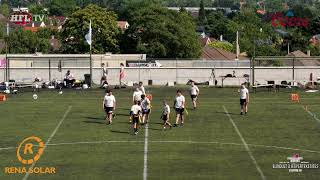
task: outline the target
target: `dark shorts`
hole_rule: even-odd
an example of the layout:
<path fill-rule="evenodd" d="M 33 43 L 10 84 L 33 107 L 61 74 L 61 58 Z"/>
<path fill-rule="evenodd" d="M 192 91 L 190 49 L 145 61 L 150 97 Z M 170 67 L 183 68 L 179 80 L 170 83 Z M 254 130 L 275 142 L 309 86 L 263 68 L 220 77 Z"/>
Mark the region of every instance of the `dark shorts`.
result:
<path fill-rule="evenodd" d="M 106 107 L 105 105 L 104 109 L 106 113 L 111 114 L 113 113 L 113 109 L 115 108 L 111 107 Z"/>
<path fill-rule="evenodd" d="M 142 112 L 142 114 L 149 114 L 150 113 L 150 109 L 143 109 Z"/>
<path fill-rule="evenodd" d="M 246 103 L 246 99 L 240 99 L 240 105 L 244 105 Z"/>
<path fill-rule="evenodd" d="M 183 115 L 184 109 L 185 108 L 176 108 L 176 114 L 178 114 Z"/>
<path fill-rule="evenodd" d="M 132 121 L 133 124 L 138 123 L 139 123 L 139 116 L 135 116 L 134 114 Z"/>
<path fill-rule="evenodd" d="M 197 99 L 197 95 L 191 95 L 192 102 L 193 101 Z"/>
<path fill-rule="evenodd" d="M 102 76 L 101 79 L 103 81 L 107 80 L 107 77 L 106 76 Z"/>
<path fill-rule="evenodd" d="M 162 119 L 163 121 L 167 121 L 168 119 L 168 115 L 162 115 Z"/>

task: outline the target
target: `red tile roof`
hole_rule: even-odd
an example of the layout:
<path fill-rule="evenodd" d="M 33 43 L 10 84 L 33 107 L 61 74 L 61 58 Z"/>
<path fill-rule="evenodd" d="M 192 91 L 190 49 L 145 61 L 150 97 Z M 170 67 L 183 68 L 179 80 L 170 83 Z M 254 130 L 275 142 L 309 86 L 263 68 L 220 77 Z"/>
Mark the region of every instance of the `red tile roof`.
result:
<path fill-rule="evenodd" d="M 122 30 L 124 30 L 128 29 L 128 27 L 129 25 L 127 21 L 117 21 L 117 23 L 118 27 Z"/>
<path fill-rule="evenodd" d="M 216 48 L 212 48 L 207 46 L 202 49 L 202 53 L 201 58 L 207 60 L 235 60 L 237 55 L 231 52 L 226 51 L 222 49 Z M 248 58 L 241 56 L 239 58 L 240 60 L 244 60 L 248 59 Z"/>

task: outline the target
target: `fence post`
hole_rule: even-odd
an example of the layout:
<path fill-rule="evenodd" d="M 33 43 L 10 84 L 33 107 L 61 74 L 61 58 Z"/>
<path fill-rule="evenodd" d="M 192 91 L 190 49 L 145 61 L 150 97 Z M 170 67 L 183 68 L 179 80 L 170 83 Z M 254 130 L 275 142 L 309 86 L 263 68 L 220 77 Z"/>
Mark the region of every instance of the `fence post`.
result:
<path fill-rule="evenodd" d="M 294 86 L 295 82 L 294 83 L 295 79 L 295 57 L 293 57 L 292 62 L 292 80 L 294 82 L 292 82 Z"/>
<path fill-rule="evenodd" d="M 251 61 L 252 61 L 252 86 L 256 85 L 255 84 L 255 57 L 254 55 Z"/>
<path fill-rule="evenodd" d="M 50 58 L 48 62 L 49 64 L 49 80 L 51 83 L 51 60 Z"/>

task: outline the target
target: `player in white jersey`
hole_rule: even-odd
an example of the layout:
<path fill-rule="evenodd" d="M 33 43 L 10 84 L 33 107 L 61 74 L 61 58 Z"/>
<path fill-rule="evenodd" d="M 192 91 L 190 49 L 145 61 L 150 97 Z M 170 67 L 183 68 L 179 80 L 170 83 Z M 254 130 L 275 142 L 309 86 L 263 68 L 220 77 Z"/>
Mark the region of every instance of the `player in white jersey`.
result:
<path fill-rule="evenodd" d="M 139 89 L 142 93 L 143 94 L 145 95 L 146 94 L 145 89 L 143 85 L 143 82 L 139 82 Z"/>
<path fill-rule="evenodd" d="M 163 101 L 163 109 L 162 113 L 161 118 L 163 121 L 163 129 L 166 129 L 167 124 L 171 129 L 172 126 L 169 121 L 170 119 L 170 108 L 166 101 Z"/>
<path fill-rule="evenodd" d="M 247 88 L 246 89 L 245 85 L 241 85 L 240 92 L 239 90 L 240 94 L 240 101 L 241 113 L 240 113 L 241 115 L 246 114 L 247 114 L 248 110 L 249 96 L 249 92 Z"/>
<path fill-rule="evenodd" d="M 197 99 L 200 92 L 198 87 L 197 87 L 193 81 L 191 82 L 190 95 L 192 100 L 193 108 L 194 109 L 198 108 L 197 107 Z"/>
<path fill-rule="evenodd" d="M 134 105 L 136 100 L 137 101 L 141 102 L 141 100 L 142 90 L 141 92 L 139 88 L 136 88 L 133 94 L 133 99 L 132 100 Z"/>
<path fill-rule="evenodd" d="M 135 103 L 131 108 L 130 114 L 132 121 L 134 130 L 134 134 L 137 135 L 138 133 L 138 129 L 139 121 L 141 117 L 142 108 L 141 107 L 140 101 L 136 101 L 133 103 Z"/>
<path fill-rule="evenodd" d="M 108 124 L 112 124 L 113 112 L 116 108 L 116 100 L 114 96 L 113 97 L 112 92 L 111 90 L 107 90 L 107 92 L 104 98 L 103 103 L 103 108 L 106 114 L 106 120 Z"/>
<path fill-rule="evenodd" d="M 183 114 L 185 106 L 185 98 L 182 94 L 180 90 L 177 90 L 177 94 L 174 102 L 174 106 L 176 110 L 176 124 L 175 122 L 174 127 L 177 127 L 179 124 L 179 120 L 180 122 L 180 126 L 183 126 L 184 122 L 184 114 Z"/>
<path fill-rule="evenodd" d="M 142 116 L 142 124 L 148 123 L 149 119 L 149 117 L 151 110 L 151 102 L 143 93 L 141 96 L 142 102 L 141 100 Z"/>
<path fill-rule="evenodd" d="M 108 70 L 105 64 L 103 62 L 101 65 L 102 71 L 102 75 L 101 79 L 100 84 L 102 88 L 106 88 L 108 85 L 107 79 L 108 71 Z"/>

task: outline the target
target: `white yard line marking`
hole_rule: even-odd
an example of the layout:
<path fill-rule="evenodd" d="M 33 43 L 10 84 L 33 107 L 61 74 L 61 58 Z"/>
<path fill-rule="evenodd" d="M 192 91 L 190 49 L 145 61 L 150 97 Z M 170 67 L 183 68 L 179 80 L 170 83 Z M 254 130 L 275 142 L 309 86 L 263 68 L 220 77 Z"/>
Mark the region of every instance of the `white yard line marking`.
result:
<path fill-rule="evenodd" d="M 72 108 L 72 106 L 69 106 L 68 108 L 61 119 L 58 124 L 55 128 L 53 132 L 52 132 L 50 136 L 46 142 L 44 147 L 43 149 L 43 153 L 53 137 L 54 137 L 59 128 L 63 122 L 64 121 L 71 110 Z M 29 170 L 24 177 L 23 180 L 27 180 L 29 176 Z M 35 161 L 31 166 L 31 168 L 35 168 L 33 167 L 35 166 L 37 161 Z"/>
<path fill-rule="evenodd" d="M 111 141 L 105 140 L 107 141 L 88 141 L 70 142 L 66 142 L 58 143 L 48 144 L 48 146 L 55 146 L 72 145 L 91 144 L 98 144 L 117 143 L 143 143 L 146 141 Z M 207 141 L 209 142 L 203 141 L 148 141 L 148 143 L 180 143 L 199 144 L 213 144 L 228 145 L 243 146 L 243 144 L 241 143 L 226 143 L 214 141 Z M 247 146 L 258 147 L 273 149 L 280 149 L 298 151 L 314 153 L 319 153 L 320 155 L 320 151 L 304 149 L 287 147 L 275 146 L 269 145 L 249 144 Z M 0 152 L 2 150 L 16 149 L 18 147 L 3 147 L 5 148 L 0 148 Z"/>
<path fill-rule="evenodd" d="M 303 108 L 304 110 L 317 121 L 320 122 L 320 119 L 316 116 L 317 115 L 313 113 L 304 107 Z"/>
<path fill-rule="evenodd" d="M 4 148 L 0 148 L 0 152 L 2 150 L 15 149 L 18 147 L 2 147 Z"/>
<path fill-rule="evenodd" d="M 229 119 L 235 130 L 239 136 L 245 148 L 257 169 L 260 175 L 262 180 L 264 180 L 267 178 L 264 175 L 264 174 L 261 169 L 253 155 L 252 152 L 249 147 L 242 135 L 240 131 L 237 126 L 233 120 L 231 116 L 228 112 L 225 106 L 223 106 L 225 112 Z"/>
<path fill-rule="evenodd" d="M 148 165 L 147 167 L 148 163 L 148 135 L 149 137 L 148 130 L 148 126 L 150 125 L 146 124 L 145 128 L 145 132 L 144 147 L 144 161 L 143 176 L 143 180 L 147 180 L 148 171 L 147 171 L 148 169 Z"/>

